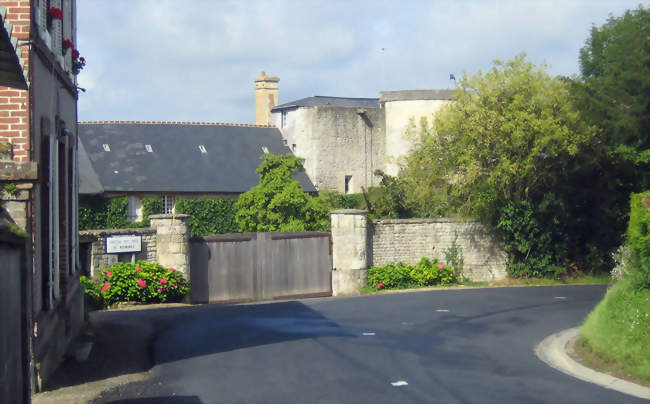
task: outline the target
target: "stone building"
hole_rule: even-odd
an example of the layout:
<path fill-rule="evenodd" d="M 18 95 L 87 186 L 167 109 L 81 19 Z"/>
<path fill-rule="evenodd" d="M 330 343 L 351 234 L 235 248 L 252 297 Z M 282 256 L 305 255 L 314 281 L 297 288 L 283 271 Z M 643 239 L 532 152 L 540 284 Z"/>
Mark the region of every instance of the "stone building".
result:
<path fill-rule="evenodd" d="M 417 124 L 422 117 L 431 121 L 433 114 L 452 100 L 453 90 L 408 90 L 380 92 L 380 98 L 354 98 L 313 96 L 271 107 L 270 123 L 280 129 L 284 141 L 294 154 L 305 159 L 305 171 L 319 191 L 328 189 L 344 193 L 356 193 L 379 184 L 380 178 L 374 173 L 378 170 L 395 177 L 399 172 L 401 159 L 408 154 L 415 140 L 406 136 L 408 125 L 413 119 Z M 277 99 L 279 79 L 274 78 L 274 86 L 259 87 L 259 81 L 265 76 L 260 76 L 256 81 L 256 112 L 272 104 L 264 103 L 268 99 Z"/>
<path fill-rule="evenodd" d="M 76 38 L 76 0 L 25 0 L 21 1 L 0 1 L 0 5 L 5 12 L 4 22 L 15 41 L 27 79 L 27 86 L 23 90 L 0 87 L 0 143 L 9 144 L 5 166 L 12 165 L 16 178 L 2 177 L 2 181 L 12 180 L 13 192 L 3 194 L 5 210 L 13 223 L 27 233 L 30 240 L 29 257 L 28 296 L 25 309 L 29 316 L 31 392 L 40 389 L 41 383 L 56 369 L 73 339 L 83 324 L 83 291 L 79 283 L 77 251 L 78 247 L 77 214 L 77 106 L 78 90 L 74 73 L 78 72 L 79 54 L 73 55 Z M 12 170 L 3 170 L 4 175 Z"/>

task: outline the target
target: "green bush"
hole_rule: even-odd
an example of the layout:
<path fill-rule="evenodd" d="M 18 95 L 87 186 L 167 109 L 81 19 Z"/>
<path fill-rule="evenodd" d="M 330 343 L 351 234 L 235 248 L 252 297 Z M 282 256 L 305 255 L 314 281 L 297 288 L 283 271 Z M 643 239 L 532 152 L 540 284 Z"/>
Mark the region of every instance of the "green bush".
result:
<path fill-rule="evenodd" d="M 627 233 L 627 244 L 630 249 L 630 264 L 628 270 L 632 282 L 635 287 L 639 289 L 650 289 L 650 190 L 643 193 L 631 195 L 631 206 L 629 223 Z"/>
<path fill-rule="evenodd" d="M 440 285 L 444 286 L 457 283 L 458 279 L 452 268 L 439 262 L 436 258 L 432 259 L 424 257 L 415 266 L 403 263 L 392 263 L 382 266 L 373 266 L 368 271 L 368 286 L 372 288 L 379 289 L 404 288 Z"/>
<path fill-rule="evenodd" d="M 537 203 L 522 200 L 517 202 L 510 201 L 500 210 L 496 227 L 501 234 L 504 244 L 505 250 L 508 254 L 507 269 L 510 276 L 517 278 L 544 277 L 556 279 L 565 273 L 564 267 L 566 254 L 567 234 L 564 230 L 565 214 L 562 203 L 554 199 L 552 195 L 547 194 Z"/>
<path fill-rule="evenodd" d="M 85 290 L 86 295 L 100 306 L 106 307 L 117 302 L 133 302 L 152 303 L 180 301 L 190 291 L 190 283 L 184 279 L 182 274 L 172 268 L 166 268 L 156 263 L 140 261 L 134 264 L 119 262 L 99 272 L 97 278 L 92 280 L 81 276 L 81 283 Z"/>
<path fill-rule="evenodd" d="M 235 204 L 238 199 L 185 199 L 176 201 L 175 205 L 176 213 L 190 214 L 190 237 L 197 237 L 228 233 L 233 233 L 238 232 L 238 226 L 235 217 L 236 213 Z"/>

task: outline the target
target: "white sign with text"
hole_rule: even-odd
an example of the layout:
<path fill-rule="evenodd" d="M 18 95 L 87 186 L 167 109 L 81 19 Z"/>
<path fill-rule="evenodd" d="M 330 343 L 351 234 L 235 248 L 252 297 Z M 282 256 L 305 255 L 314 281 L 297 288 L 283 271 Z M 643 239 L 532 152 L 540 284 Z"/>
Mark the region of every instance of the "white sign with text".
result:
<path fill-rule="evenodd" d="M 110 254 L 113 253 L 141 252 L 141 235 L 119 235 L 117 236 L 108 236 L 106 239 L 106 253 Z"/>

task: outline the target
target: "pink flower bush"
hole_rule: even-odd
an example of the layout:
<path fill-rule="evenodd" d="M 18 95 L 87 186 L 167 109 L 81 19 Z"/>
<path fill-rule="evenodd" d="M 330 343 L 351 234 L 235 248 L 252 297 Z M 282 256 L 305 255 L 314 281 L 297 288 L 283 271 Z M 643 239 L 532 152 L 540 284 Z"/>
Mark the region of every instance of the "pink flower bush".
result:
<path fill-rule="evenodd" d="M 439 264 L 438 267 L 440 269 L 444 269 L 444 265 L 443 264 Z"/>
<path fill-rule="evenodd" d="M 383 288 L 384 286 L 383 282 L 380 282 L 377 286 L 376 288 L 379 290 Z"/>
<path fill-rule="evenodd" d="M 141 279 L 138 279 L 137 284 L 139 286 L 143 288 L 145 288 L 147 285 L 145 281 Z"/>
<path fill-rule="evenodd" d="M 158 288 L 157 291 L 160 293 L 164 292 L 166 290 L 162 288 Z"/>
<path fill-rule="evenodd" d="M 174 272 L 176 270 L 173 268 L 169 268 L 167 269 L 171 272 Z"/>
<path fill-rule="evenodd" d="M 139 266 L 134 270 L 137 272 L 141 271 L 143 269 L 141 268 L 143 267 Z"/>
<path fill-rule="evenodd" d="M 112 276 L 112 272 L 108 271 L 110 272 L 106 272 L 106 277 L 109 278 Z"/>
<path fill-rule="evenodd" d="M 160 278 L 160 283 L 164 285 L 168 283 L 168 280 L 166 278 L 162 278 L 161 280 Z"/>
<path fill-rule="evenodd" d="M 101 289 L 105 292 L 109 290 L 110 284 L 108 281 L 106 282 L 105 282 Z"/>

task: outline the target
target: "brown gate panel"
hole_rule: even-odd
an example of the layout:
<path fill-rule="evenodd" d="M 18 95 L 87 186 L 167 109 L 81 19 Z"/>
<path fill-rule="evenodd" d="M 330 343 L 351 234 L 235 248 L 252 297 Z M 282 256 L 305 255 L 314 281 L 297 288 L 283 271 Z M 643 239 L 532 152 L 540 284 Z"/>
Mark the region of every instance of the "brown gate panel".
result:
<path fill-rule="evenodd" d="M 191 257 L 192 301 L 198 303 L 230 302 L 331 295 L 331 237 L 329 233 L 258 233 L 241 235 L 228 235 L 191 239 Z"/>

